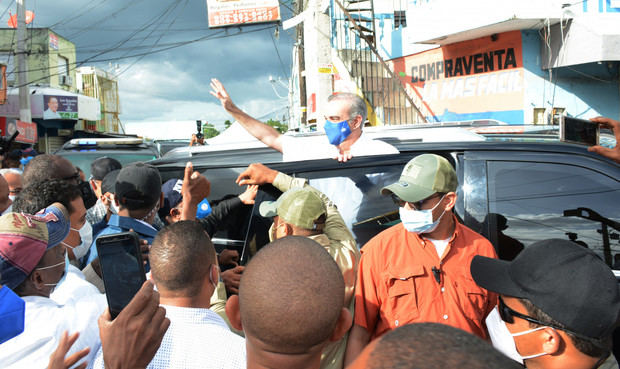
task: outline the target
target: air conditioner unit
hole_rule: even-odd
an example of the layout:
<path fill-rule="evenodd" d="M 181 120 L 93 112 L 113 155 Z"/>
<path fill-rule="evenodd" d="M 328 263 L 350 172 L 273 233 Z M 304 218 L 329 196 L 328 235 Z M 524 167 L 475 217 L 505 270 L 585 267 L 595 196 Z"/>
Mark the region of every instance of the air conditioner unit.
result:
<path fill-rule="evenodd" d="M 72 80 L 71 76 L 67 75 L 61 75 L 59 79 L 60 79 L 60 85 L 62 85 L 71 86 L 73 81 Z"/>

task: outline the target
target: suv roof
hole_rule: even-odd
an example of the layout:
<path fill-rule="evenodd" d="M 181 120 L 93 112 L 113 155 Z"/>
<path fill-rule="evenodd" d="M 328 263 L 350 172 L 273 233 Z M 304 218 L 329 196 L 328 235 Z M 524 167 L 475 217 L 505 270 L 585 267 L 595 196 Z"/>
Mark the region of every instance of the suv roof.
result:
<path fill-rule="evenodd" d="M 138 161 L 150 161 L 160 157 L 158 149 L 151 142 L 146 142 L 141 138 L 126 138 L 86 138 L 72 139 L 67 142 L 58 150 L 53 154 L 63 156 L 84 171 L 87 179 L 90 175 L 90 164 L 96 159 L 103 156 L 107 156 L 118 160 L 123 165 Z"/>

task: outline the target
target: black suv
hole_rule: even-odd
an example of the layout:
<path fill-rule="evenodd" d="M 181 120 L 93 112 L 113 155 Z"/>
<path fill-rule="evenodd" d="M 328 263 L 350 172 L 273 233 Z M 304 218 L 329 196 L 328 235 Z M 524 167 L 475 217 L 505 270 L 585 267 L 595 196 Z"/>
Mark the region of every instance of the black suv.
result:
<path fill-rule="evenodd" d="M 77 138 L 67 142 L 58 150 L 54 154 L 62 156 L 69 160 L 73 165 L 77 166 L 84 171 L 87 180 L 90 175 L 90 164 L 96 159 L 103 156 L 107 156 L 116 159 L 124 166 L 128 163 L 150 161 L 160 157 L 159 151 L 156 146 L 139 138 Z"/>
<path fill-rule="evenodd" d="M 328 195 L 338 206 L 355 235 L 360 246 L 376 234 L 399 221 L 396 207 L 390 198 L 379 194 L 381 187 L 397 180 L 405 164 L 415 156 L 425 153 L 435 153 L 448 159 L 456 169 L 459 181 L 456 214 L 464 224 L 488 238 L 495 246 L 501 258 L 511 259 L 524 247 L 538 240 L 550 238 L 570 239 L 593 250 L 611 267 L 620 267 L 614 260 L 620 251 L 620 165 L 590 152 L 581 146 L 563 143 L 557 141 L 557 130 L 532 134 L 484 134 L 484 141 L 430 143 L 418 140 L 391 138 L 384 139 L 399 149 L 400 154 L 380 156 L 358 157 L 344 164 L 331 159 L 296 162 L 281 162 L 281 154 L 266 148 L 234 150 L 196 154 L 190 158 L 162 159 L 151 162 L 159 168 L 164 181 L 173 177 L 182 178 L 185 162 L 189 160 L 212 182 L 211 200 L 241 193 L 242 189 L 233 182 L 250 162 L 260 162 L 272 168 L 291 175 L 310 179 L 312 185 Z M 275 198 L 279 194 L 272 188 L 263 188 L 252 211 L 236 220 L 236 229 L 216 236 L 245 244 L 244 248 L 259 248 L 267 242 L 266 234 L 270 221 L 261 218 L 257 210 L 261 200 Z"/>

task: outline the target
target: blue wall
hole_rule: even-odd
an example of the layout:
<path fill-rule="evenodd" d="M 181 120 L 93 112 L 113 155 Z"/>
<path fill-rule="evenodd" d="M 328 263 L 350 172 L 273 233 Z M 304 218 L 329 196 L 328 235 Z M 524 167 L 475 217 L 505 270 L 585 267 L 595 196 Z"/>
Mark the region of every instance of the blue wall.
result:
<path fill-rule="evenodd" d="M 523 47 L 523 63 L 525 71 L 525 83 L 526 89 L 524 99 L 526 114 L 525 119 L 528 123 L 532 118 L 529 108 L 538 107 L 552 108 L 552 106 L 564 108 L 569 116 L 584 118 L 589 118 L 601 115 L 616 119 L 620 118 L 620 86 L 618 82 L 618 62 L 590 63 L 553 69 L 552 80 L 550 84 L 548 71 L 541 69 L 541 41 L 538 31 L 532 30 L 522 31 Z"/>

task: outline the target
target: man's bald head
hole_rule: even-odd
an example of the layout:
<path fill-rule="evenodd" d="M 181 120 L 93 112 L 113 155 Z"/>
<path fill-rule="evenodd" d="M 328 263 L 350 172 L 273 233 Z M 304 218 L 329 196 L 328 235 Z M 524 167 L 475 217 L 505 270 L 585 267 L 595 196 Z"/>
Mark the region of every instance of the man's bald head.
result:
<path fill-rule="evenodd" d="M 45 154 L 39 155 L 31 159 L 24 169 L 23 180 L 23 186 L 26 187 L 32 183 L 39 182 L 51 179 L 74 179 L 70 177 L 77 175 L 77 169 L 66 159 L 58 155 Z"/>
<path fill-rule="evenodd" d="M 206 278 L 209 278 L 210 266 L 216 263 L 216 255 L 214 247 L 210 239 L 200 224 L 194 221 L 180 221 L 163 228 L 156 236 L 151 247 L 149 257 L 153 279 L 160 290 L 164 289 L 185 297 L 194 297 L 200 292 Z"/>
<path fill-rule="evenodd" d="M 296 236 L 289 236 L 277 240 L 263 248 L 255 255 L 244 271 L 239 290 L 239 306 L 242 325 L 247 337 L 260 341 L 269 351 L 285 354 L 298 354 L 303 353 L 327 341 L 333 333 L 344 306 L 344 281 L 339 268 L 326 250 L 312 239 Z"/>
<path fill-rule="evenodd" d="M 349 368 L 354 369 L 402 369 L 417 368 L 421 369 L 444 368 L 475 369 L 480 368 L 501 368 L 512 369 L 522 368 L 518 363 L 510 359 L 495 349 L 490 344 L 471 334 L 457 328 L 437 323 L 419 323 L 402 326 L 384 335 L 373 344 L 367 348 L 371 352 L 363 352 L 358 359 Z"/>

